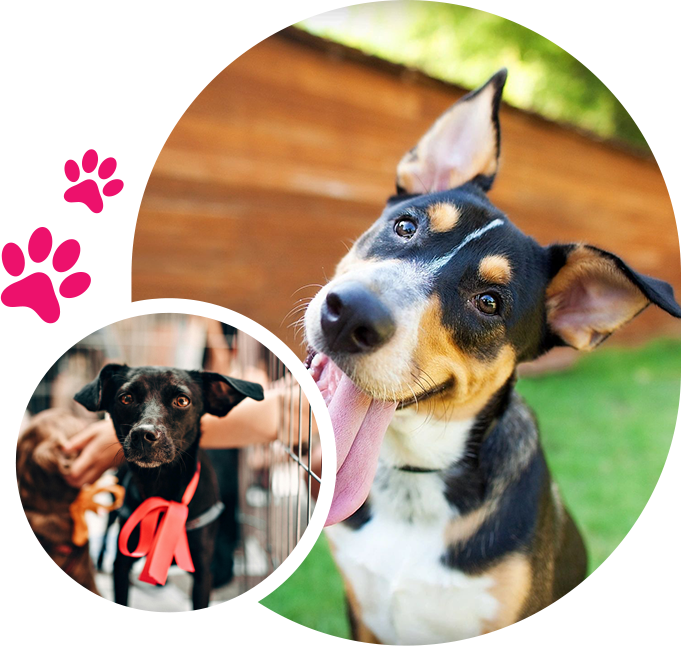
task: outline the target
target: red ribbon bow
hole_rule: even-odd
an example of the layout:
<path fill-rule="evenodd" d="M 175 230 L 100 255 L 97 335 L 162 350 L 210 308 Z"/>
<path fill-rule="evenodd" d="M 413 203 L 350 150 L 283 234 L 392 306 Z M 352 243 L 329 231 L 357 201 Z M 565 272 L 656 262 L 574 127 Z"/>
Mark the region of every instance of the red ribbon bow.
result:
<path fill-rule="evenodd" d="M 174 557 L 177 566 L 188 572 L 195 572 L 189 549 L 185 525 L 188 514 L 188 505 L 194 494 L 198 484 L 201 464 L 197 464 L 197 470 L 184 493 L 181 502 L 169 501 L 159 497 L 148 498 L 136 509 L 124 525 L 119 534 L 119 549 L 123 555 L 135 557 L 147 556 L 146 562 L 139 579 L 147 583 L 165 585 L 168 573 Z M 131 553 L 127 546 L 130 535 L 138 523 L 140 527 L 140 538 L 136 549 Z M 159 517 L 163 514 L 159 525 Z"/>

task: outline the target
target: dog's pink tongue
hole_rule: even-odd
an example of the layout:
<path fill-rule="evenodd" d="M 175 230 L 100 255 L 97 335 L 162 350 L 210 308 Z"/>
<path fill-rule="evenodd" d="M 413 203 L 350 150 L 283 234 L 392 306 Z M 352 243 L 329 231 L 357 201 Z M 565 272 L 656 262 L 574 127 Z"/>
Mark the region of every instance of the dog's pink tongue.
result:
<path fill-rule="evenodd" d="M 355 512 L 367 498 L 377 467 L 381 443 L 397 405 L 374 400 L 358 389 L 344 373 L 328 406 L 335 436 L 337 457 L 337 470 L 335 490 L 326 526 L 340 522 Z"/>

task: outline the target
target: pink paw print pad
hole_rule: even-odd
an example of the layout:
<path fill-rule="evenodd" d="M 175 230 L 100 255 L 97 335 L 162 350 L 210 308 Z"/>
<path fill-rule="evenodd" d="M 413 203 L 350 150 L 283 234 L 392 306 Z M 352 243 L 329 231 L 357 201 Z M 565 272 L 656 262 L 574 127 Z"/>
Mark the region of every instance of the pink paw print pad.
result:
<path fill-rule="evenodd" d="M 120 193 L 124 185 L 122 181 L 118 179 L 111 180 L 104 184 L 100 194 L 99 184 L 91 177 L 83 180 L 66 190 L 64 198 L 67 202 L 74 203 L 78 202 L 84 204 L 94 213 L 100 213 L 104 208 L 101 192 L 107 197 L 111 197 Z M 117 162 L 113 157 L 106 158 L 98 167 L 98 156 L 95 150 L 90 149 L 83 156 L 81 166 L 84 173 L 89 174 L 98 168 L 97 174 L 101 180 L 107 180 L 116 172 Z M 78 182 L 81 177 L 81 167 L 73 160 L 68 160 L 64 168 L 67 179 L 73 183 Z"/>

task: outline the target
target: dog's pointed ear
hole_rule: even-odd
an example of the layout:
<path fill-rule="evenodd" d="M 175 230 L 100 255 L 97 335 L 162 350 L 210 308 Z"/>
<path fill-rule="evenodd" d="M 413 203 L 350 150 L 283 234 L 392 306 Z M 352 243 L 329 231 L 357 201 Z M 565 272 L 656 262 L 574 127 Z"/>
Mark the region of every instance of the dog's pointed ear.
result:
<path fill-rule="evenodd" d="M 396 181 L 398 193 L 416 194 L 437 192 L 452 189 L 474 179 L 485 191 L 490 189 L 497 171 L 500 146 L 500 132 L 498 115 L 502 92 L 507 78 L 507 69 L 502 69 L 479 89 L 463 97 L 439 118 L 413 149 L 406 154 L 398 164 Z"/>
<path fill-rule="evenodd" d="M 93 412 L 107 410 L 111 403 L 111 397 L 115 391 L 113 390 L 114 380 L 119 381 L 125 378 L 129 370 L 128 366 L 116 364 L 107 364 L 101 370 L 99 374 L 95 379 L 85 386 L 74 396 L 74 400 L 85 407 L 88 410 Z"/>
<path fill-rule="evenodd" d="M 673 316 L 681 318 L 681 308 L 674 298 L 673 288 L 668 283 L 636 272 L 617 256 L 592 246 L 574 245 L 554 245 L 548 248 L 553 277 L 546 290 L 546 307 L 548 324 L 551 330 L 562 342 L 579 350 L 591 350 L 648 306 L 651 302 Z"/>
<path fill-rule="evenodd" d="M 189 374 L 202 386 L 204 399 L 204 407 L 206 412 L 216 416 L 223 417 L 234 407 L 247 397 L 259 401 L 264 400 L 264 391 L 260 384 L 222 375 L 212 372 L 193 371 Z"/>

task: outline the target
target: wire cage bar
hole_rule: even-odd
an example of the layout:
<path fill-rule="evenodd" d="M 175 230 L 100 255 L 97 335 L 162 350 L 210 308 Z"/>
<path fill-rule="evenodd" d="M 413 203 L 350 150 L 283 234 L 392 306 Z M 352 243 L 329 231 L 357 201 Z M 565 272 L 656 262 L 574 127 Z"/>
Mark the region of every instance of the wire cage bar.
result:
<path fill-rule="evenodd" d="M 266 351 L 265 358 L 269 382 L 279 394 L 276 439 L 266 445 L 248 447 L 241 451 L 240 484 L 240 514 L 242 538 L 237 554 L 243 564 L 241 579 L 242 590 L 252 587 L 277 568 L 295 547 L 310 522 L 314 504 L 312 494 L 313 484 L 321 484 L 321 479 L 312 466 L 312 453 L 318 449 L 318 437 L 314 429 L 312 412 L 304 397 L 302 389 L 288 369 L 273 353 Z M 251 338 L 237 341 L 237 356 L 246 357 L 253 355 L 240 351 L 241 344 L 248 344 Z"/>

